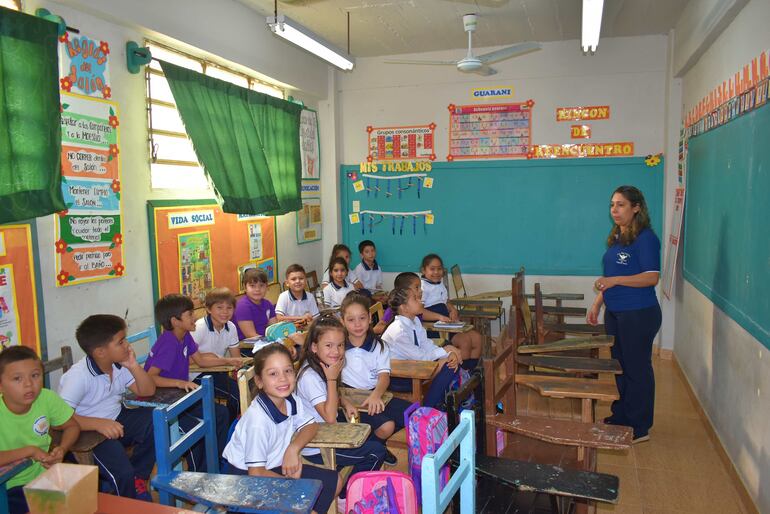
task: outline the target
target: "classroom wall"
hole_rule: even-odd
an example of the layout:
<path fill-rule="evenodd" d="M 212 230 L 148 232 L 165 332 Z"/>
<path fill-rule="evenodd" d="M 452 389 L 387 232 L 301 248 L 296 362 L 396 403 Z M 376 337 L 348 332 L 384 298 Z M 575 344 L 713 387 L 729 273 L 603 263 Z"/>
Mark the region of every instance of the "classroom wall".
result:
<path fill-rule="evenodd" d="M 677 313 L 675 355 L 706 413 L 754 500 L 760 512 L 770 512 L 770 435 L 770 357 L 764 347 L 695 288 L 679 276 L 676 286 L 676 309 Z M 770 46 L 766 23 L 770 16 L 770 3 L 766 0 L 751 0 L 727 27 L 683 78 L 683 103 L 687 111 L 710 90 L 732 75 Z M 756 195 L 766 195 L 767 191 L 757 191 Z M 694 168 L 688 173 L 698 173 Z"/>
<path fill-rule="evenodd" d="M 325 97 L 329 82 L 329 72 L 326 65 L 270 35 L 264 27 L 264 19 L 235 1 L 166 1 L 162 2 L 74 1 L 25 3 L 26 13 L 42 6 L 64 17 L 68 25 L 82 30 L 84 34 L 110 43 L 112 54 L 111 79 L 113 83 L 113 100 L 119 104 L 121 119 L 121 154 L 126 274 L 121 278 L 62 288 L 55 287 L 53 216 L 37 219 L 38 241 L 48 354 L 57 357 L 63 344 L 72 345 L 76 359 L 83 355 L 74 339 L 75 328 L 84 317 L 93 313 L 112 313 L 122 316 L 128 311 L 129 332 L 139 331 L 153 323 L 153 305 L 146 202 L 151 199 L 213 198 L 212 191 L 170 190 L 151 190 L 145 103 L 145 82 L 143 73 L 131 76 L 125 66 L 125 43 L 130 40 L 140 42 L 149 34 L 158 39 L 163 34 L 265 74 L 272 73 L 275 80 L 294 86 L 290 93 L 312 108 L 319 108 L 320 133 L 325 134 L 328 112 L 318 101 Z M 296 245 L 296 219 L 293 213 L 277 218 L 278 261 L 281 269 L 293 262 L 301 263 L 309 269 L 317 269 L 321 266 L 322 242 Z M 333 176 L 334 156 L 322 150 L 323 167 Z M 188 22 L 192 19 L 206 20 L 206 24 Z M 295 62 L 297 66 L 284 66 L 288 61 Z M 58 376 L 53 376 L 53 385 L 57 384 Z M 227 37 L 220 37 L 228 28 Z"/>
<path fill-rule="evenodd" d="M 560 106 L 611 105 L 610 120 L 587 122 L 593 129 L 592 142 L 634 141 L 636 156 L 668 151 L 665 136 L 669 57 L 668 35 L 626 38 L 603 38 L 595 56 L 583 56 L 578 40 L 545 43 L 542 50 L 494 64 L 499 73 L 488 77 L 460 73 L 452 66 L 416 66 L 383 64 L 387 57 L 358 59 L 353 73 L 338 73 L 337 101 L 339 105 L 340 163 L 354 164 L 364 161 L 367 154 L 367 125 L 382 126 L 437 123 L 436 142 L 438 160 L 444 160 L 448 152 L 448 104 L 484 103 L 472 100 L 471 89 L 479 87 L 514 86 L 514 99 L 486 103 L 534 100 L 532 129 L 534 144 L 570 143 L 569 122 L 555 122 L 555 109 Z M 585 294 L 584 306 L 589 307 L 594 297 L 592 287 L 595 277 L 545 276 L 527 276 L 526 289 L 531 291 L 535 282 L 541 282 L 545 291 L 581 292 Z M 464 275 L 466 286 L 470 293 L 509 288 L 511 276 L 493 275 Z M 404 58 L 449 60 L 463 57 L 464 49 L 398 56 Z M 673 315 L 666 318 L 667 338 L 662 341 L 665 348 L 673 347 Z M 478 48 L 475 53 L 481 54 L 491 49 Z M 385 274 L 386 283 L 396 275 Z M 511 262 L 511 269 L 518 268 L 520 263 Z"/>

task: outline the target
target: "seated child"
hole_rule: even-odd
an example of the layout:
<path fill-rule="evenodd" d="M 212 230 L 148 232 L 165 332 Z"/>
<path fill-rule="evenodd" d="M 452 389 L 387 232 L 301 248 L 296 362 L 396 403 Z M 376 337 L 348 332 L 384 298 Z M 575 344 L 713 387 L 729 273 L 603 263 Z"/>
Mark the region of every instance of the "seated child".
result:
<path fill-rule="evenodd" d="M 376 260 L 376 248 L 374 242 L 370 240 L 364 240 L 359 243 L 359 249 L 361 261 L 356 267 L 354 271 L 356 276 L 361 282 L 364 288 L 371 292 L 382 290 L 383 286 L 382 272 Z"/>
<path fill-rule="evenodd" d="M 323 292 L 324 304 L 328 307 L 339 307 L 345 297 L 350 291 L 354 290 L 351 284 L 347 282 L 348 266 L 345 260 L 339 256 L 330 261 L 329 267 L 331 278 L 331 282 L 323 288 Z"/>
<path fill-rule="evenodd" d="M 156 385 L 137 361 L 133 347 L 126 340 L 127 327 L 123 318 L 108 314 L 98 314 L 87 317 L 78 327 L 75 336 L 86 356 L 71 367 L 60 379 L 59 394 L 75 411 L 75 419 L 83 430 L 97 431 L 107 438 L 93 449 L 94 460 L 99 468 L 100 477 L 119 496 L 152 501 L 146 485 L 155 463 L 155 450 L 151 408 L 125 408 L 121 402 L 127 389 L 139 396 L 151 396 L 155 393 Z M 125 451 L 128 446 L 134 446 L 130 459 Z"/>
<path fill-rule="evenodd" d="M 246 294 L 236 304 L 233 320 L 236 326 L 239 340 L 264 335 L 268 325 L 275 321 L 275 307 L 265 296 L 268 284 L 268 277 L 265 271 L 258 268 L 251 268 L 244 271 L 242 278 L 242 284 Z"/>
<path fill-rule="evenodd" d="M 311 323 L 300 357 L 300 369 L 297 380 L 297 395 L 315 409 L 313 414 L 317 423 L 333 423 L 346 421 L 344 417 L 357 418 L 358 412 L 355 406 L 340 396 L 339 385 L 339 378 L 345 363 L 345 331 L 340 321 L 334 316 L 322 316 Z M 382 442 L 375 437 L 370 437 L 363 445 L 357 448 L 335 450 L 338 470 L 350 465 L 354 466 L 351 475 L 361 471 L 379 470 L 387 452 Z M 311 461 L 319 457 L 320 450 L 312 448 L 303 450 L 303 455 Z M 345 483 L 339 497 L 345 498 Z M 345 414 L 339 412 L 341 406 L 344 410 Z"/>
<path fill-rule="evenodd" d="M 0 438 L 0 466 L 27 457 L 34 462 L 0 487 L 7 488 L 7 496 L 11 514 L 27 513 L 28 509 L 22 487 L 37 477 L 53 464 L 60 462 L 79 437 L 80 427 L 73 417 L 74 411 L 53 391 L 43 388 L 43 363 L 32 349 L 22 346 L 14 346 L 0 351 Z M 50 427 L 63 431 L 59 447 L 51 448 Z"/>
<path fill-rule="evenodd" d="M 289 321 L 294 322 L 298 329 L 305 329 L 311 320 L 319 315 L 319 311 L 315 298 L 305 290 L 306 281 L 304 268 L 298 264 L 291 264 L 286 271 L 286 278 L 287 290 L 281 293 L 276 304 L 276 319 L 279 321 Z"/>
<path fill-rule="evenodd" d="M 158 387 L 180 388 L 188 392 L 199 387 L 196 383 L 189 381 L 189 370 L 190 358 L 197 365 L 201 367 L 213 366 L 230 363 L 230 360 L 198 352 L 198 346 L 190 333 L 196 329 L 193 314 L 194 305 L 191 298 L 177 294 L 170 294 L 161 298 L 155 305 L 155 319 L 163 326 L 164 331 L 158 338 L 150 352 L 144 368 Z M 215 402 L 215 423 L 219 454 L 224 447 L 229 426 L 227 408 Z M 193 428 L 203 416 L 202 406 L 198 403 L 179 417 L 179 426 L 186 432 Z M 189 471 L 206 471 L 203 440 L 193 447 L 188 459 Z"/>
<path fill-rule="evenodd" d="M 389 303 L 396 315 L 395 319 L 388 327 L 382 337 L 391 350 L 391 355 L 393 359 L 439 361 L 438 367 L 423 401 L 424 406 L 436 408 L 443 403 L 444 397 L 453 382 L 459 377 L 458 368 L 462 361 L 458 349 L 450 345 L 438 347 L 429 339 L 418 315 L 422 313 L 423 307 L 415 292 L 409 289 L 394 289 L 389 295 Z M 411 379 L 394 379 L 391 383 L 391 390 L 411 391 Z"/>
<path fill-rule="evenodd" d="M 322 481 L 322 490 L 314 505 L 313 512 L 323 514 L 327 513 L 339 486 L 337 472 L 302 463 L 300 453 L 316 434 L 317 428 L 313 415 L 303 401 L 292 394 L 296 381 L 295 370 L 288 350 L 282 344 L 271 344 L 259 350 L 254 357 L 255 383 L 259 391 L 246 412 L 237 423 L 231 438 L 222 455 L 230 464 L 230 474 L 257 476 L 316 479 Z"/>
<path fill-rule="evenodd" d="M 221 358 L 228 356 L 237 367 L 242 364 L 237 331 L 235 326 L 231 319 L 235 305 L 235 297 L 228 288 L 214 288 L 207 293 L 204 300 L 207 315 L 196 321 L 195 328 L 192 336 L 198 346 L 198 351 L 202 354 L 208 354 Z M 212 375 L 216 397 L 225 399 L 230 418 L 230 423 L 236 419 L 240 413 L 239 400 L 239 392 L 237 382 L 226 372 L 209 372 L 205 375 Z M 191 373 L 190 378 L 194 382 L 200 385 L 203 374 L 199 373 Z"/>
<path fill-rule="evenodd" d="M 372 391 L 362 405 L 369 410 L 361 415 L 361 422 L 369 424 L 377 438 L 384 442 L 397 430 L 404 428 L 403 412 L 411 405 L 408 401 L 394 397 L 386 404 L 381 400 L 390 383 L 390 349 L 370 329 L 371 320 L 369 310 L 371 303 L 370 298 L 352 291 L 345 299 L 341 307 L 342 320 L 348 335 L 345 356 L 346 363 L 342 371 L 342 382 L 344 386 Z M 385 463 L 391 465 L 396 464 L 396 458 L 388 450 Z"/>
<path fill-rule="evenodd" d="M 394 285 L 393 289 L 413 289 L 420 299 L 422 298 L 421 280 L 417 274 L 412 272 L 403 272 L 398 274 L 394 280 Z M 373 328 L 374 333 L 381 336 L 387 327 L 393 320 L 395 316 L 391 307 L 386 303 L 382 318 L 377 322 Z M 422 314 L 418 317 L 422 318 Z"/>
<path fill-rule="evenodd" d="M 359 290 L 364 287 L 356 275 L 354 270 L 350 268 L 351 251 L 345 244 L 340 243 L 333 246 L 329 262 L 338 257 L 342 257 L 345 261 L 349 270 L 347 278 L 347 282 L 357 290 Z M 322 286 L 324 287 L 331 282 L 331 272 L 330 268 L 326 268 L 322 282 Z"/>
<path fill-rule="evenodd" d="M 442 281 L 444 274 L 443 260 L 436 254 L 429 254 L 424 257 L 421 264 L 422 282 L 422 298 L 425 310 L 423 318 L 427 321 L 459 321 L 459 315 L 457 310 L 448 299 L 448 292 Z M 482 350 L 482 338 L 480 333 L 474 329 L 466 333 L 450 334 L 450 340 L 454 346 L 460 349 L 464 369 L 471 370 L 477 366 Z M 438 333 L 431 331 L 429 337 L 438 337 Z"/>

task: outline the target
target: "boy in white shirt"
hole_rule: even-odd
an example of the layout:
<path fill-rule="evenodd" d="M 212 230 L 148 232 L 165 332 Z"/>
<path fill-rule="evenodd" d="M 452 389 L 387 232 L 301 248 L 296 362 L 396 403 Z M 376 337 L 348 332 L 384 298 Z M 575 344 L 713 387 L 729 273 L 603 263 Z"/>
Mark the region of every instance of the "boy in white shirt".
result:
<path fill-rule="evenodd" d="M 305 290 L 306 278 L 306 273 L 303 267 L 298 264 L 291 264 L 286 271 L 286 280 L 287 290 L 280 294 L 275 307 L 276 319 L 279 321 L 287 321 L 294 322 L 298 329 L 305 329 L 311 320 L 319 315 L 319 311 L 315 298 Z"/>
<path fill-rule="evenodd" d="M 365 240 L 360 242 L 358 247 L 360 253 L 361 261 L 355 269 L 355 275 L 363 285 L 363 287 L 371 292 L 382 290 L 383 279 L 382 278 L 382 272 L 376 260 L 376 248 L 374 242 L 370 240 Z"/>

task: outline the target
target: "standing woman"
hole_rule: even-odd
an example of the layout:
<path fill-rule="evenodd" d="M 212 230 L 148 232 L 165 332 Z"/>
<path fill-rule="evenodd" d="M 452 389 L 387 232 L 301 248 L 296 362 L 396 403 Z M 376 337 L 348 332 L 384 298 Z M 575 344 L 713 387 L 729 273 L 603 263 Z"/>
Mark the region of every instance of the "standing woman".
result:
<path fill-rule="evenodd" d="M 649 440 L 648 432 L 653 423 L 655 382 L 651 358 L 653 341 L 661 325 L 661 311 L 654 288 L 659 279 L 660 263 L 660 241 L 651 229 L 647 205 L 641 192 L 633 186 L 620 186 L 611 196 L 610 213 L 615 223 L 607 239 L 608 248 L 603 257 L 603 276 L 595 281 L 597 296 L 587 315 L 587 322 L 595 326 L 603 303 L 606 307 L 604 321 L 607 334 L 616 337 L 611 356 L 620 362 L 623 372 L 616 380 L 620 398 L 611 404 L 612 415 L 604 419 L 604 423 L 629 426 L 633 428 L 634 443 Z"/>

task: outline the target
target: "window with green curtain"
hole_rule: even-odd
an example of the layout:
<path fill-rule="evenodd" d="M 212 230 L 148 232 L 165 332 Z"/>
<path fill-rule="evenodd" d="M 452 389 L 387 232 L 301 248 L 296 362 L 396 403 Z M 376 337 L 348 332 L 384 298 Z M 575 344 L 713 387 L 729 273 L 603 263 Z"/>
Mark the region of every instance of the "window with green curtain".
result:
<path fill-rule="evenodd" d="M 254 91 L 165 62 L 160 62 L 176 105 L 199 161 L 203 165 L 223 203 L 223 211 L 231 213 L 277 215 L 299 210 L 301 206 L 300 192 L 301 166 L 299 131 L 301 106 Z"/>
<path fill-rule="evenodd" d="M 57 47 L 57 24 L 5 8 L 0 8 L 0 224 L 49 214 L 66 209 L 62 196 L 60 162 L 61 146 L 60 106 Z"/>

